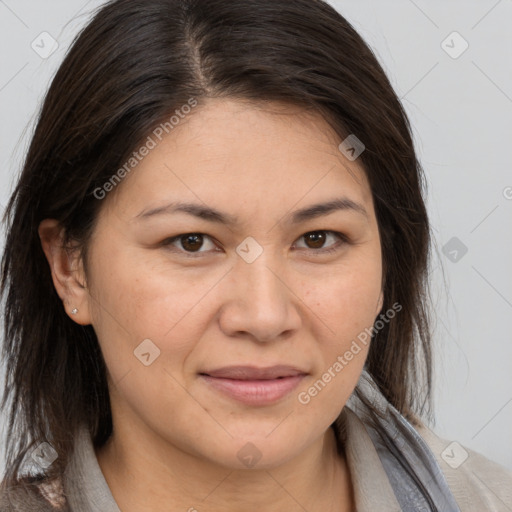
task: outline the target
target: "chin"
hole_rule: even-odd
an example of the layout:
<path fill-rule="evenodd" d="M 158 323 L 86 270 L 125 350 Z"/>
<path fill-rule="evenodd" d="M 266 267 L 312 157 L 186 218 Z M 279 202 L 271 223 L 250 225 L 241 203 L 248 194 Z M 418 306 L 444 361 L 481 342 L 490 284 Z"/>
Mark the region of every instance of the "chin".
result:
<path fill-rule="evenodd" d="M 284 430 L 279 436 L 275 432 L 269 436 L 270 429 L 264 434 L 258 435 L 254 434 L 250 435 L 233 435 L 233 438 L 223 443 L 219 443 L 212 440 L 216 447 L 214 454 L 210 452 L 209 457 L 214 463 L 233 470 L 247 469 L 256 470 L 272 469 L 287 463 L 300 455 L 306 440 L 300 440 L 294 437 L 288 436 Z"/>

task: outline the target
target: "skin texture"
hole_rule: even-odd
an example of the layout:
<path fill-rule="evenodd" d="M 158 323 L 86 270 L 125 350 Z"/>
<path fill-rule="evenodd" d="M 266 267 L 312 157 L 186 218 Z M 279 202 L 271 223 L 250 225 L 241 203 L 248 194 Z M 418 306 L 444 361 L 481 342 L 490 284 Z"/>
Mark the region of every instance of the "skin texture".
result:
<path fill-rule="evenodd" d="M 59 248 L 59 224 L 50 218 L 42 222 L 39 232 L 52 272 L 55 286 L 73 322 L 94 327 L 108 368 L 114 427 L 113 437 L 96 455 L 114 496 L 123 512 L 146 510 L 273 511 L 353 510 L 354 505 L 350 477 L 343 454 L 337 453 L 332 425 L 355 387 L 368 352 L 367 345 L 307 404 L 299 403 L 298 394 L 309 389 L 348 349 L 359 333 L 372 326 L 382 307 L 382 268 L 380 240 L 370 187 L 359 161 L 350 162 L 337 148 L 341 140 L 320 116 L 282 104 L 258 104 L 217 98 L 198 107 L 158 144 L 105 200 L 89 247 L 87 275 L 79 255 Z M 293 365 L 309 373 L 294 391 L 271 405 L 245 405 L 211 388 L 197 373 L 238 363 L 264 367 L 279 364 Z M 136 215 L 175 201 L 194 202 L 238 217 L 239 224 L 227 226 L 179 212 L 141 218 Z M 292 225 L 289 218 L 295 210 L 344 196 L 365 207 L 367 216 L 348 208 Z M 159 348 L 159 356 L 146 367 L 133 353 L 145 338 Z M 236 252 L 251 236 L 264 251 L 250 264 Z M 236 454 L 249 442 L 262 459 L 250 469 Z M 191 233 L 204 234 L 202 241 L 187 243 L 187 237 L 164 243 L 169 238 Z M 325 236 L 324 242 L 303 235 L 312 232 Z M 350 239 L 346 243 L 330 231 L 342 232 Z"/>

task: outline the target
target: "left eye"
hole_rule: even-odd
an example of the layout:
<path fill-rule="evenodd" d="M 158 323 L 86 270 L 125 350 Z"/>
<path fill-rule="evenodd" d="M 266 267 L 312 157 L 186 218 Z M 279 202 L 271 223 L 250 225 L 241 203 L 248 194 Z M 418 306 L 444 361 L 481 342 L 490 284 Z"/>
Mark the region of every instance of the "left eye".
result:
<path fill-rule="evenodd" d="M 298 239 L 304 239 L 308 241 L 308 243 L 313 243 L 314 245 L 313 249 L 319 249 L 318 245 L 323 246 L 326 240 L 329 235 L 337 238 L 342 241 L 337 244 L 332 245 L 328 248 L 324 248 L 320 247 L 321 250 L 315 250 L 314 252 L 328 253 L 333 252 L 339 249 L 341 245 L 348 242 L 348 238 L 343 234 L 338 232 L 332 231 L 321 230 L 319 231 L 314 231 L 306 233 Z M 307 247 L 309 249 L 311 248 Z"/>
<path fill-rule="evenodd" d="M 341 245 L 348 242 L 348 238 L 343 234 L 335 231 L 323 230 L 319 230 L 306 233 L 298 239 L 304 239 L 306 243 L 313 244 L 313 247 L 306 247 L 306 249 L 310 249 L 317 253 L 326 253 L 333 252 L 339 249 Z M 209 252 L 199 250 L 203 245 L 205 240 L 213 240 L 209 236 L 202 233 L 186 233 L 165 240 L 160 244 L 163 246 L 173 246 L 177 243 L 181 244 L 181 252 L 183 252 L 188 256 L 194 257 L 194 253 L 200 253 Z M 332 245 L 328 248 L 322 247 L 329 236 L 333 236 L 342 242 Z M 215 248 L 215 244 L 211 243 L 213 248 Z"/>

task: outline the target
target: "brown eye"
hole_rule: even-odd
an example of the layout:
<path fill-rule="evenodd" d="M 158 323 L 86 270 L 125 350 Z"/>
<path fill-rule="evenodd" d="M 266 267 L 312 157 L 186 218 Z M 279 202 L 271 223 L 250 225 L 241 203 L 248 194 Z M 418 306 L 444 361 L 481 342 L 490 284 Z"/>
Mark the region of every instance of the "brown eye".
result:
<path fill-rule="evenodd" d="M 200 256 L 212 249 L 215 249 L 215 245 L 211 240 L 210 236 L 199 233 L 186 233 L 188 234 L 183 234 L 164 240 L 160 245 L 169 249 L 171 249 L 175 252 L 181 253 L 187 256 Z M 204 248 L 206 241 L 206 250 L 200 250 Z M 210 245 L 208 249 L 208 241 Z"/>
<path fill-rule="evenodd" d="M 311 244 L 310 247 L 311 248 L 319 249 L 323 246 L 327 237 L 326 238 L 325 232 L 319 231 L 314 232 L 308 233 L 304 235 L 304 239 L 305 239 L 307 244 Z"/>
<path fill-rule="evenodd" d="M 309 232 L 301 236 L 299 240 L 303 240 L 306 245 L 305 249 L 310 249 L 314 253 L 323 254 L 337 251 L 343 246 L 348 243 L 350 243 L 348 237 L 342 233 L 328 230 L 319 230 L 317 231 Z M 338 243 L 332 243 L 326 247 L 324 246 L 329 237 L 333 237 L 338 239 Z"/>
<path fill-rule="evenodd" d="M 194 252 L 201 248 L 203 241 L 203 236 L 200 234 L 188 234 L 183 236 L 179 239 L 181 242 L 182 246 L 186 251 L 190 251 Z"/>

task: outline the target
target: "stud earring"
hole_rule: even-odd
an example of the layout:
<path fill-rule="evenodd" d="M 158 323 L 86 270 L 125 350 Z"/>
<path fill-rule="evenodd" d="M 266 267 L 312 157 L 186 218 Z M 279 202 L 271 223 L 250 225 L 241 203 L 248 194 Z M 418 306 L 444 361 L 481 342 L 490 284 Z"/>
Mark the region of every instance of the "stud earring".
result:
<path fill-rule="evenodd" d="M 70 312 L 74 315 L 76 315 L 78 313 L 78 309 L 76 308 L 75 308 Z"/>

